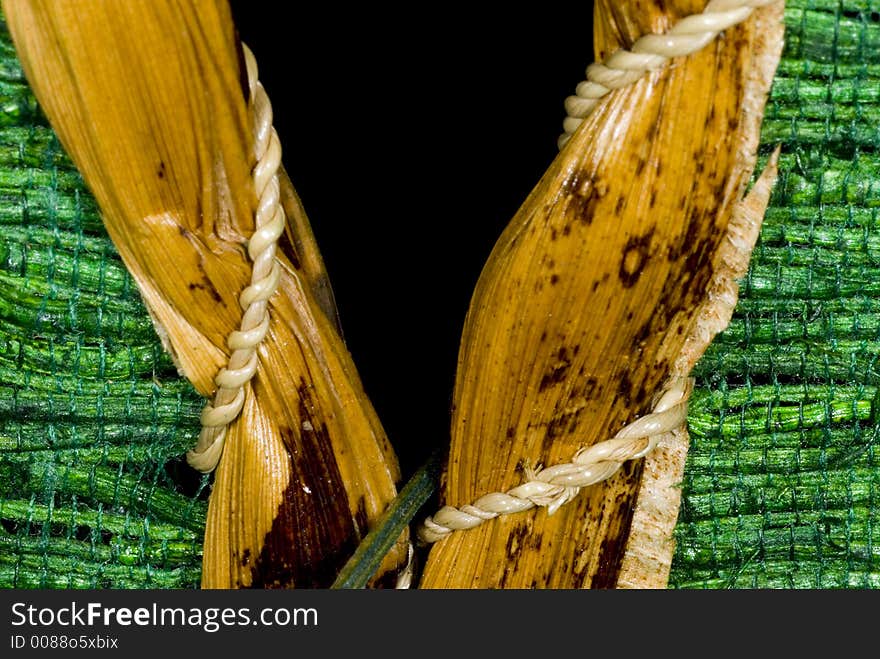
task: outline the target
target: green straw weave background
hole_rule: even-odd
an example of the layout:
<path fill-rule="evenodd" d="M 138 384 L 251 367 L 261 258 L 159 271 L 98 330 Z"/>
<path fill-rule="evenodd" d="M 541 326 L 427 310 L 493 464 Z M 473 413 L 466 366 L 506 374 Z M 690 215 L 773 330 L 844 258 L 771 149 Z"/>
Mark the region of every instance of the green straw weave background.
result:
<path fill-rule="evenodd" d="M 880 458 L 874 402 L 880 382 L 880 22 L 880 2 L 788 1 L 786 5 L 786 44 L 762 127 L 762 153 L 767 154 L 777 142 L 783 145 L 781 172 L 734 318 L 728 329 L 715 341 L 695 371 L 699 388 L 688 411 L 692 446 L 687 464 L 671 585 L 680 587 L 861 588 L 880 586 Z"/>
<path fill-rule="evenodd" d="M 193 473 L 179 457 L 197 437 L 202 401 L 164 353 L 134 283 L 104 232 L 95 202 L 60 147 L 25 82 L 4 23 L 0 27 L 0 586 L 24 588 L 195 588 L 199 584 L 207 478 L 185 489 L 179 484 Z"/>
<path fill-rule="evenodd" d="M 876 456 L 880 366 L 880 0 L 788 0 L 786 45 L 763 126 L 762 159 L 779 143 L 783 144 L 781 173 L 733 322 L 696 368 L 697 384 L 689 415 L 692 446 L 687 466 L 670 587 L 869 588 L 880 585 L 880 468 Z M 26 85 L 4 25 L 0 21 L 0 586 L 10 588 L 197 588 L 209 477 L 195 477 L 181 457 L 196 437 L 202 401 L 164 355 L 136 289 L 103 230 L 94 201 L 59 146 Z"/>

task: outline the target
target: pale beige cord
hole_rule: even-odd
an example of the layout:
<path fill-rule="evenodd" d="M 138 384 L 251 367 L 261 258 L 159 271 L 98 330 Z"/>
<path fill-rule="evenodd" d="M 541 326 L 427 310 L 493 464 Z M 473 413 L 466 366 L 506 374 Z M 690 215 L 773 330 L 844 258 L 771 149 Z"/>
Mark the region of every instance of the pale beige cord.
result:
<path fill-rule="evenodd" d="M 663 437 L 683 427 L 687 417 L 687 401 L 694 382 L 688 378 L 679 378 L 671 382 L 657 401 L 651 413 L 637 419 L 620 430 L 613 438 L 579 450 L 570 462 L 541 469 L 525 471 L 528 481 L 505 492 L 494 492 L 481 497 L 471 504 L 460 507 L 445 506 L 424 521 L 418 532 L 419 539 L 426 543 L 436 542 L 454 531 L 473 528 L 500 515 L 521 512 L 537 506 L 547 507 L 551 515 L 562 505 L 575 497 L 582 488 L 609 478 L 627 461 L 643 457 L 652 450 Z"/>
<path fill-rule="evenodd" d="M 613 90 L 630 85 L 642 77 L 646 72 L 660 68 L 671 58 L 691 54 L 698 51 L 713 41 L 719 33 L 747 19 L 755 9 L 774 3 L 779 0 L 711 0 L 702 13 L 688 16 L 678 22 L 665 34 L 650 34 L 640 37 L 633 45 L 631 50 L 620 49 L 608 57 L 604 63 L 592 63 L 586 70 L 587 79 L 577 86 L 575 94 L 564 101 L 567 116 L 563 122 L 564 133 L 559 137 L 558 145 L 561 150 L 575 131 L 603 97 Z"/>
<path fill-rule="evenodd" d="M 395 589 L 411 589 L 415 570 L 415 549 L 412 542 L 408 542 L 407 553 L 407 562 L 398 575 L 396 580 Z"/>
<path fill-rule="evenodd" d="M 226 343 L 232 352 L 227 366 L 219 371 L 214 381 L 217 388 L 212 402 L 206 405 L 201 416 L 202 428 L 195 448 L 187 453 L 187 460 L 192 467 L 203 472 L 210 472 L 215 468 L 221 456 L 228 425 L 239 415 L 245 401 L 245 387 L 255 374 L 258 361 L 257 348 L 266 335 L 269 325 L 268 300 L 276 291 L 280 276 L 280 267 L 275 258 L 277 240 L 284 231 L 286 220 L 280 201 L 278 170 L 281 160 L 280 140 L 272 125 L 272 108 L 264 88 L 257 78 L 258 72 L 256 61 L 250 49 L 243 45 L 246 62 L 250 96 L 254 109 L 255 124 L 254 128 L 256 165 L 253 170 L 253 179 L 258 202 L 255 219 L 255 230 L 248 243 L 248 255 L 254 266 L 250 285 L 244 289 L 239 298 L 243 313 L 240 329 L 230 333 Z"/>

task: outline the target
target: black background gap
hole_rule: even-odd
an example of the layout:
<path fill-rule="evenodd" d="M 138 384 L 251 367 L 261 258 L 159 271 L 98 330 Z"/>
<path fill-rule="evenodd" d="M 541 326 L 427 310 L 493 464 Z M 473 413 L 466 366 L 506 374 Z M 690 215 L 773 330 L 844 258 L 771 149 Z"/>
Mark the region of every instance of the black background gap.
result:
<path fill-rule="evenodd" d="M 564 112 L 563 104 L 592 60 L 592 5 L 489 5 L 410 9 L 373 4 L 346 6 L 327 3 L 300 13 L 294 4 L 277 5 L 234 0 L 231 4 L 240 36 L 256 54 L 261 78 L 272 102 L 286 167 L 308 213 L 331 278 L 346 339 L 366 389 L 399 456 L 406 479 L 436 446 L 448 445 L 449 415 L 461 329 L 474 285 L 496 239 L 553 158 Z"/>

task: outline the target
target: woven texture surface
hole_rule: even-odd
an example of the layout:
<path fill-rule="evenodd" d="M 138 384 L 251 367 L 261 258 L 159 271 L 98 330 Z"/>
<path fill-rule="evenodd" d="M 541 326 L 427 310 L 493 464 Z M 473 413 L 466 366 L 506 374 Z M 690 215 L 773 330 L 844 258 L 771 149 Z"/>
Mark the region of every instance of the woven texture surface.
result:
<path fill-rule="evenodd" d="M 880 348 L 880 153 L 880 2 L 787 1 L 786 44 L 762 127 L 762 153 L 783 144 L 781 172 L 733 321 L 715 341 L 695 371 L 699 384 L 688 414 L 692 443 L 686 470 L 671 585 L 680 587 L 857 588 L 879 586 L 880 485 L 875 408 Z"/>
<path fill-rule="evenodd" d="M 196 587 L 199 583 L 207 480 L 197 480 L 180 456 L 196 439 L 202 401 L 165 356 L 136 288 L 104 232 L 96 205 L 38 109 L 15 56 L 4 24 L 0 28 L 0 586 L 24 588 L 177 588 Z"/>
<path fill-rule="evenodd" d="M 776 78 L 763 129 L 762 154 L 783 143 L 782 171 L 734 320 L 697 367 L 698 384 L 689 415 L 691 439 L 671 587 L 864 588 L 880 584 L 876 557 L 880 474 L 875 452 L 880 330 L 880 1 L 787 1 L 785 54 Z M 22 75 L 4 25 L 0 24 L 0 587 L 192 588 L 198 584 L 209 477 L 196 477 L 180 456 L 195 441 L 202 402 L 163 352 L 134 285 L 103 230 L 95 204 L 40 113 Z"/>

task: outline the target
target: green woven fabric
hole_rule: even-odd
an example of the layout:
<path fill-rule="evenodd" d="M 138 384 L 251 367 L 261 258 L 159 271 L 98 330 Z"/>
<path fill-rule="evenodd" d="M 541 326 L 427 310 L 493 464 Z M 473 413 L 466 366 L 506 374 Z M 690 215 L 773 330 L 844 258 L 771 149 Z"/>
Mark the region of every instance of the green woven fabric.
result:
<path fill-rule="evenodd" d="M 179 457 L 195 440 L 202 401 L 165 356 L 136 288 L 103 230 L 95 203 L 39 111 L 18 64 L 5 25 L 0 25 L 0 585 L 7 587 L 77 588 L 88 587 L 147 588 L 196 587 L 199 582 L 207 480 L 192 482 L 192 472 Z"/>
<path fill-rule="evenodd" d="M 788 0 L 786 47 L 763 128 L 762 155 L 781 142 L 784 146 L 781 174 L 734 320 L 701 362 L 689 420 L 691 440 L 671 583 L 672 587 L 871 587 L 880 584 L 875 547 L 879 470 L 874 458 L 880 322 L 880 1 Z M 202 401 L 164 355 L 135 287 L 102 228 L 96 206 L 41 114 L 24 80 L 5 28 L 0 22 L 0 587 L 192 588 L 198 586 L 209 477 L 195 477 L 180 456 L 195 440 Z"/>
<path fill-rule="evenodd" d="M 715 341 L 695 371 L 699 384 L 688 413 L 692 443 L 687 464 L 671 584 L 676 587 L 859 588 L 880 586 L 880 461 L 875 410 L 880 371 L 880 140 L 880 3 L 873 1 L 788 1 L 786 8 L 786 46 L 763 122 L 761 151 L 766 155 L 778 142 L 783 145 L 781 172 L 733 321 Z"/>

